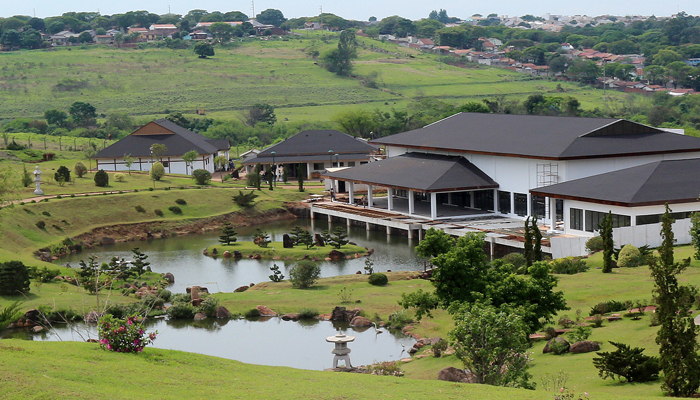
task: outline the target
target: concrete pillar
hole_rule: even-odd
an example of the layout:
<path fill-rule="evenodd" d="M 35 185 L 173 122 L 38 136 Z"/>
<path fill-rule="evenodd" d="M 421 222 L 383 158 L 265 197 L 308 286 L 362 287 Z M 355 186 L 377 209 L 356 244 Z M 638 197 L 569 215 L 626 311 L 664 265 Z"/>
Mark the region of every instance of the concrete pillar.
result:
<path fill-rule="evenodd" d="M 514 214 L 514 192 L 510 192 L 510 214 Z"/>
<path fill-rule="evenodd" d="M 311 208 L 310 213 L 310 219 L 313 221 L 315 218 L 315 214 L 313 210 L 313 208 Z"/>
<path fill-rule="evenodd" d="M 450 192 L 451 193 L 447 193 L 447 205 L 453 205 L 452 202 L 452 193 Z"/>
<path fill-rule="evenodd" d="M 371 226 L 369 222 L 366 222 L 366 231 L 370 232 L 369 231 L 371 230 Z"/>
<path fill-rule="evenodd" d="M 347 228 L 350 228 L 351 226 L 351 220 L 350 218 L 346 218 L 346 224 Z"/>
<path fill-rule="evenodd" d="M 307 169 L 307 179 L 311 179 L 312 164 L 310 163 L 306 163 Z"/>
<path fill-rule="evenodd" d="M 327 219 L 329 227 L 329 231 L 330 231 L 330 227 L 332 222 L 332 217 L 329 213 L 327 216 Z"/>
<path fill-rule="evenodd" d="M 387 206 L 388 211 L 392 211 L 393 207 L 393 196 L 394 190 L 391 188 L 387 188 L 387 197 L 388 201 Z"/>
<path fill-rule="evenodd" d="M 386 235 L 389 236 L 391 235 L 391 228 L 390 226 L 386 226 Z"/>
<path fill-rule="evenodd" d="M 423 236 L 422 228 L 419 228 L 418 231 L 418 237 L 419 243 L 421 240 L 422 242 Z"/>
<path fill-rule="evenodd" d="M 373 207 L 373 187 L 372 185 L 368 185 L 367 199 L 367 203 L 368 207 Z"/>
<path fill-rule="evenodd" d="M 494 212 L 498 213 L 499 211 L 498 204 L 499 199 L 498 198 L 498 190 L 496 189 L 493 190 L 494 194 L 494 203 L 493 207 Z"/>
<path fill-rule="evenodd" d="M 414 193 L 412 190 L 408 190 L 408 213 L 409 215 L 413 215 L 414 213 Z"/>
<path fill-rule="evenodd" d="M 347 181 L 346 185 L 348 192 L 349 204 L 353 205 L 354 203 L 354 182 Z"/>
<path fill-rule="evenodd" d="M 527 216 L 532 216 L 532 211 L 533 213 L 532 207 L 531 200 L 532 202 L 531 196 L 529 193 L 525 196 L 527 197 L 526 203 L 527 207 Z"/>
<path fill-rule="evenodd" d="M 431 219 L 435 220 L 437 217 L 437 193 L 433 192 L 431 193 L 430 194 L 430 209 Z"/>
<path fill-rule="evenodd" d="M 474 191 L 469 191 L 469 207 L 473 209 L 474 207 L 475 209 L 474 192 Z"/>

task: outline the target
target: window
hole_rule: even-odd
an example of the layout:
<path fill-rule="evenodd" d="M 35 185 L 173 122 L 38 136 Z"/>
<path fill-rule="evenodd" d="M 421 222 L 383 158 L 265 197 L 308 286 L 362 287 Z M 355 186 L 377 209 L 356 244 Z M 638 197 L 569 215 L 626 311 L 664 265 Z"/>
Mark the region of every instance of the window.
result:
<path fill-rule="evenodd" d="M 505 214 L 511 214 L 511 193 L 503 191 L 498 191 L 498 212 Z"/>
<path fill-rule="evenodd" d="M 519 193 L 514 193 L 514 211 L 516 215 L 521 216 L 527 216 L 527 195 Z"/>
<path fill-rule="evenodd" d="M 353 167 L 355 166 L 355 162 L 353 161 L 349 161 L 348 163 L 348 167 Z"/>
<path fill-rule="evenodd" d="M 162 164 L 164 168 L 169 168 L 169 162 L 167 161 L 163 161 Z"/>
<path fill-rule="evenodd" d="M 607 213 L 585 210 L 585 231 L 592 232 L 598 230 L 600 223 Z M 631 217 L 629 216 L 614 214 L 612 214 L 612 222 L 613 228 L 631 226 Z"/>
<path fill-rule="evenodd" d="M 537 218 L 542 219 L 546 217 L 545 198 L 542 196 L 535 195 L 531 195 L 531 212 L 533 216 L 537 216 Z"/>
<path fill-rule="evenodd" d="M 474 192 L 474 198 L 475 208 L 483 210 L 494 210 L 494 194 L 493 190 L 480 190 Z"/>
<path fill-rule="evenodd" d="M 360 165 L 366 164 L 369 162 L 367 161 L 362 161 L 361 160 Z"/>
<path fill-rule="evenodd" d="M 316 170 L 321 170 L 325 169 L 325 164 L 323 163 L 314 163 L 313 165 L 313 169 Z"/>
<path fill-rule="evenodd" d="M 563 221 L 564 217 L 563 218 L 564 210 L 564 201 L 561 199 L 556 199 L 555 202 L 555 221 L 558 222 Z"/>
<path fill-rule="evenodd" d="M 651 215 L 644 215 L 636 216 L 636 225 L 645 225 L 649 224 L 660 223 L 663 214 L 655 214 Z M 673 213 L 670 216 L 676 220 L 686 219 L 691 217 L 692 212 L 679 212 Z"/>
<path fill-rule="evenodd" d="M 583 215 L 583 210 L 581 209 L 571 208 L 570 211 L 570 229 L 579 230 L 584 230 Z"/>
<path fill-rule="evenodd" d="M 396 189 L 395 188 L 394 193 L 396 197 L 400 197 L 407 198 L 408 196 L 408 191 L 404 189 Z"/>

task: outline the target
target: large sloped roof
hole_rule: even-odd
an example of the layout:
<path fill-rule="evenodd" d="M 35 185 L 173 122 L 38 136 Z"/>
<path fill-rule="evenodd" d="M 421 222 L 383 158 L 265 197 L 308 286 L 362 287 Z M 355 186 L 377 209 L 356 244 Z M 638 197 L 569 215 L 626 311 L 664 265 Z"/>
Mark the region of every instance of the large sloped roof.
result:
<path fill-rule="evenodd" d="M 459 113 L 422 128 L 374 140 L 374 144 L 389 145 L 427 150 L 435 150 L 560 160 L 665 153 L 700 151 L 700 138 L 681 135 L 622 119 L 599 118 L 560 117 L 501 114 Z"/>
<path fill-rule="evenodd" d="M 339 160 L 349 160 L 368 159 L 371 152 L 376 151 L 377 147 L 369 144 L 365 141 L 336 130 L 311 130 L 301 132 L 269 147 L 262 151 L 254 158 L 246 159 L 243 164 L 256 163 L 269 163 L 272 159 L 272 152 L 275 152 L 275 162 L 301 162 L 324 161 L 332 154 L 334 162 L 336 153 Z"/>
<path fill-rule="evenodd" d="M 152 122 L 113 144 L 98 152 L 93 158 L 122 158 L 126 153 L 134 157 L 150 157 L 150 147 L 154 144 L 162 144 L 166 146 L 168 152 L 162 156 L 180 156 L 193 149 L 200 154 L 212 154 L 220 150 L 227 150 L 230 146 L 226 140 L 220 140 L 210 139 L 186 129 L 166 119 L 160 119 Z M 154 132 L 151 134 L 143 134 L 138 132 L 150 125 L 149 130 Z"/>
<path fill-rule="evenodd" d="M 427 154 L 408 153 L 403 155 L 382 160 L 322 175 L 329 178 L 401 189 L 408 189 L 426 192 L 434 192 L 460 190 L 471 190 L 493 188 L 500 186 L 481 170 L 467 160 L 460 156 L 443 156 Z"/>
<path fill-rule="evenodd" d="M 638 206 L 671 203 L 697 202 L 700 194 L 700 174 L 696 174 L 700 169 L 700 159 L 684 159 L 682 160 L 665 160 L 561 183 L 531 190 L 530 192 L 537 195 L 607 204 L 627 206 Z"/>

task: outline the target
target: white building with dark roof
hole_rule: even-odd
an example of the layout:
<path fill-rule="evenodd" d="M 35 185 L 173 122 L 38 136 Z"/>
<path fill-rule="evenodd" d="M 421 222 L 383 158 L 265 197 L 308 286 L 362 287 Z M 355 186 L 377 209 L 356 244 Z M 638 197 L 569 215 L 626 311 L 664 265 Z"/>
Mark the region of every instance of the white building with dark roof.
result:
<path fill-rule="evenodd" d="M 228 159 L 229 143 L 226 139 L 220 140 L 207 138 L 182 127 L 166 119 L 158 119 L 143 126 L 122 139 L 100 151 L 92 158 L 96 160 L 98 169 L 103 169 L 107 171 L 124 171 L 128 170 L 124 157 L 128 155 L 135 160 L 130 169 L 138 171 L 149 171 L 153 162 L 161 160 L 167 173 L 182 174 L 190 174 L 195 169 L 204 169 L 214 173 L 214 157 L 222 155 Z M 194 149 L 199 155 L 198 159 L 188 168 L 182 158 L 183 155 Z M 155 156 L 150 152 L 153 144 L 163 144 L 167 150 L 164 154 Z"/>

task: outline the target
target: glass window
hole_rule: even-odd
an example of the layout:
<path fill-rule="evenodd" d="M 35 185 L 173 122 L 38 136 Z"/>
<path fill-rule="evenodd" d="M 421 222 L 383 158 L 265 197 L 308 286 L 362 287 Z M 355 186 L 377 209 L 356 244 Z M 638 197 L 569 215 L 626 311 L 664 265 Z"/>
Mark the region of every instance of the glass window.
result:
<path fill-rule="evenodd" d="M 600 223 L 604 217 L 607 213 L 585 210 L 585 225 L 586 231 L 591 232 L 598 230 Z M 631 217 L 629 216 L 614 214 L 612 214 L 612 222 L 613 228 L 631 226 Z"/>
<path fill-rule="evenodd" d="M 498 204 L 499 212 L 505 214 L 510 214 L 511 212 L 511 193 L 509 192 L 502 191 L 498 191 Z"/>
<path fill-rule="evenodd" d="M 323 163 L 314 163 L 313 165 L 313 169 L 316 170 L 321 170 L 325 169 L 325 164 Z"/>
<path fill-rule="evenodd" d="M 475 208 L 483 210 L 489 210 L 494 211 L 494 195 L 493 190 L 480 190 L 474 192 Z"/>
<path fill-rule="evenodd" d="M 521 216 L 527 216 L 527 195 L 519 193 L 514 193 L 514 211 L 516 215 Z"/>
<path fill-rule="evenodd" d="M 584 230 L 583 211 L 582 209 L 570 208 L 570 229 L 579 230 Z"/>
<path fill-rule="evenodd" d="M 348 163 L 348 167 L 353 167 L 355 166 L 355 162 L 353 161 L 349 161 Z"/>
<path fill-rule="evenodd" d="M 546 217 L 545 215 L 546 211 L 545 206 L 545 197 L 536 195 L 531 195 L 531 212 L 533 216 L 537 216 L 540 220 Z"/>
<path fill-rule="evenodd" d="M 652 215 L 644 215 L 636 216 L 636 225 L 644 225 L 649 224 L 660 223 L 662 219 L 662 214 L 654 214 Z M 670 216 L 676 220 L 680 220 L 690 218 L 693 212 L 679 212 L 673 213 Z"/>

